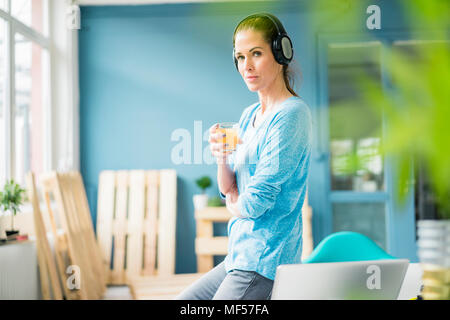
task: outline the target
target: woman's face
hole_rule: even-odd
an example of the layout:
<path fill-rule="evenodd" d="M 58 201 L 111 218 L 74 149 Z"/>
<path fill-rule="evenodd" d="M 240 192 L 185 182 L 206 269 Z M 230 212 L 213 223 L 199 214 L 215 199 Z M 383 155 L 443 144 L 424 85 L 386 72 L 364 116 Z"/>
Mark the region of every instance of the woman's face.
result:
<path fill-rule="evenodd" d="M 275 61 L 270 45 L 266 42 L 264 40 L 261 32 L 252 30 L 244 30 L 237 33 L 235 37 L 235 57 L 238 62 L 238 68 L 240 73 L 247 85 L 250 91 L 260 91 L 271 86 L 277 77 L 277 76 L 282 70 L 282 66 Z M 257 78 L 248 78 L 253 76 Z"/>

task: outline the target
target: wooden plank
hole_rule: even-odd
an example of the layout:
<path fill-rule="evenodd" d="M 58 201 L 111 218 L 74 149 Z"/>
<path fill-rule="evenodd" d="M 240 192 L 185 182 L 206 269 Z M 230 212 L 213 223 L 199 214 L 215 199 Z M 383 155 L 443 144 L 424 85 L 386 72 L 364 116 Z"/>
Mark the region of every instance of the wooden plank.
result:
<path fill-rule="evenodd" d="M 181 284 L 190 284 L 194 282 L 206 273 L 190 273 L 188 274 L 176 274 L 172 276 L 166 276 L 160 277 L 162 276 L 140 277 L 132 277 L 131 282 L 134 288 L 137 288 L 153 286 L 165 286 Z"/>
<path fill-rule="evenodd" d="M 150 276 L 156 274 L 156 255 L 157 233 L 158 227 L 157 223 L 158 219 L 158 214 L 159 202 L 158 204 L 159 172 L 156 170 L 151 170 L 147 172 L 146 182 L 147 188 L 147 195 L 146 193 L 147 200 L 146 213 L 144 223 L 144 259 L 143 276 Z"/>
<path fill-rule="evenodd" d="M 98 247 L 93 228 L 92 220 L 89 208 L 86 194 L 83 182 L 80 174 L 75 171 L 67 173 L 67 178 L 71 185 L 71 190 L 73 195 L 82 233 L 86 244 L 85 253 L 89 260 L 91 266 L 91 270 L 94 280 L 93 284 L 95 288 L 97 299 L 102 298 L 106 290 L 106 282 L 104 276 L 103 263 L 101 257 L 101 253 Z"/>
<path fill-rule="evenodd" d="M 111 175 L 116 174 L 116 180 L 117 190 L 115 200 L 115 213 L 111 214 L 114 210 L 110 203 L 114 201 L 114 187 L 110 187 L 107 192 L 102 186 L 106 175 L 101 174 L 101 183 L 99 184 L 98 219 L 105 219 L 104 215 L 99 212 L 105 208 L 109 208 L 109 216 L 113 221 L 108 225 L 115 242 L 113 274 L 119 278 L 118 272 L 123 265 L 124 260 L 120 261 L 120 242 L 124 240 L 123 233 L 128 234 L 128 240 L 125 254 L 122 259 L 126 259 L 126 277 L 119 279 L 127 282 L 134 297 L 172 298 L 183 289 L 202 276 L 202 274 L 175 275 L 175 243 L 176 221 L 176 170 L 125 171 L 113 172 L 109 174 L 109 185 L 114 185 Z M 97 222 L 97 234 L 100 242 L 107 243 L 108 237 L 101 229 L 102 223 Z M 139 257 L 143 251 L 144 255 L 142 261 Z M 122 284 L 116 278 L 114 284 Z M 145 235 L 143 243 L 141 235 Z M 129 187 L 129 196 L 126 194 Z M 144 274 L 152 276 L 139 276 Z M 212 235 L 212 223 L 210 229 Z M 156 259 L 158 263 L 155 269 Z"/>
<path fill-rule="evenodd" d="M 197 268 L 198 272 L 206 272 L 210 270 L 214 267 L 214 254 L 218 254 L 222 255 L 227 254 L 226 247 L 227 249 L 227 237 L 213 237 L 213 223 L 217 222 L 221 223 L 230 221 L 229 220 L 232 216 L 226 207 L 207 207 L 203 209 L 195 211 L 195 216 L 197 228 L 196 233 L 196 242 Z"/>
<path fill-rule="evenodd" d="M 115 224 L 121 227 L 113 229 L 114 241 L 114 249 L 112 277 L 110 283 L 115 284 L 126 284 L 125 271 L 124 265 L 125 261 L 125 248 L 127 224 L 128 196 L 128 183 L 129 175 L 127 171 L 117 171 L 116 190 L 116 201 Z"/>
<path fill-rule="evenodd" d="M 160 184 L 159 213 L 158 236 L 158 246 L 157 250 L 158 260 L 158 275 L 170 275 L 175 274 L 175 250 L 176 244 L 175 240 L 176 226 L 176 210 L 177 190 L 176 171 L 171 169 L 160 170 Z"/>
<path fill-rule="evenodd" d="M 231 214 L 226 207 L 207 207 L 201 210 L 197 210 L 195 213 L 195 219 L 200 220 L 218 222 L 228 222 L 232 216 Z"/>
<path fill-rule="evenodd" d="M 38 261 L 38 266 L 40 277 L 40 284 L 42 297 L 44 300 L 48 300 L 52 299 L 51 292 L 51 287 L 53 284 L 51 281 L 49 274 L 49 269 L 50 271 L 49 265 L 46 260 L 45 248 L 43 242 L 48 239 L 42 236 L 42 231 L 39 231 L 36 226 L 36 233 L 35 231 L 36 239 L 36 246 Z M 59 282 L 60 281 L 56 282 L 56 286 L 59 287 Z M 62 300 L 62 293 L 61 298 L 57 300 Z M 56 273 L 56 268 L 55 271 Z"/>
<path fill-rule="evenodd" d="M 64 212 L 68 221 L 68 225 L 71 229 L 70 231 L 71 237 L 67 237 L 67 242 L 72 241 L 72 247 L 75 251 L 76 249 L 77 263 L 72 263 L 79 267 L 82 274 L 81 277 L 81 282 L 87 294 L 86 299 L 93 299 L 95 296 L 92 287 L 92 279 L 91 275 L 85 273 L 91 269 L 88 266 L 89 263 L 85 256 L 85 250 L 82 250 L 87 247 L 80 223 L 75 202 L 73 198 L 72 186 L 68 180 L 66 173 L 57 173 L 57 189 L 61 193 L 65 203 L 65 208 Z M 61 209 L 62 205 L 58 202 L 58 212 Z"/>
<path fill-rule="evenodd" d="M 151 294 L 153 295 L 137 294 L 138 295 L 133 298 L 136 300 L 171 300 L 175 298 L 178 294 L 178 293 L 170 293 L 166 294 Z"/>
<path fill-rule="evenodd" d="M 214 258 L 212 255 L 198 254 L 197 255 L 197 271 L 200 272 L 206 272 L 210 270 L 214 267 Z"/>
<path fill-rule="evenodd" d="M 95 283 L 95 279 L 91 272 L 92 270 L 91 262 L 86 254 L 86 248 L 88 244 L 86 241 L 77 212 L 71 183 L 66 174 L 60 173 L 56 173 L 56 186 L 54 190 L 58 206 L 58 212 L 64 216 L 63 220 L 66 219 L 66 227 L 65 227 L 70 258 L 72 262 L 71 265 L 79 267 L 81 283 L 79 289 L 75 288 L 75 290 L 79 290 L 82 296 L 82 299 L 97 299 L 97 295 L 94 284 Z M 68 275 L 76 275 L 73 273 Z"/>
<path fill-rule="evenodd" d="M 49 219 L 51 226 L 54 244 L 56 260 L 58 268 L 61 283 L 64 293 L 66 299 L 72 300 L 85 298 L 85 292 L 78 290 L 70 290 L 66 281 L 66 267 L 72 263 L 67 240 L 66 220 L 64 218 L 62 213 L 58 212 L 61 217 L 58 220 L 64 231 L 64 241 L 61 242 L 61 238 L 57 232 L 58 228 L 53 210 L 51 206 L 50 194 L 55 194 L 54 189 L 55 191 L 57 181 L 56 176 L 56 172 L 52 172 L 41 175 L 40 180 L 44 190 L 44 197 L 46 202 Z M 66 264 L 66 260 L 68 260 L 67 266 Z M 60 211 L 59 207 L 57 211 Z"/>
<path fill-rule="evenodd" d="M 205 274 L 177 274 L 172 276 L 158 277 L 142 277 L 139 279 L 133 279 L 130 290 L 134 299 L 141 300 L 145 300 L 172 299 Z"/>
<path fill-rule="evenodd" d="M 96 265 L 98 253 L 94 251 L 96 243 L 92 236 L 92 225 L 90 225 L 87 217 L 91 213 L 86 212 L 86 208 L 82 205 L 83 201 L 81 198 L 84 192 L 84 186 L 79 184 L 74 176 L 73 172 L 67 172 L 65 176 L 68 192 L 73 202 L 73 213 L 76 217 L 79 225 L 81 238 L 83 240 L 79 243 L 83 246 L 81 250 L 83 256 L 86 262 L 86 268 L 87 266 L 90 280 L 91 299 L 100 299 L 103 295 L 103 290 L 100 273 L 98 274 Z"/>
<path fill-rule="evenodd" d="M 228 237 L 213 237 L 211 238 L 196 238 L 195 243 L 196 251 L 197 255 L 223 255 L 227 254 L 228 244 Z"/>
<path fill-rule="evenodd" d="M 170 294 L 177 295 L 177 294 L 182 292 L 183 290 L 189 286 L 189 284 L 176 284 L 178 285 L 166 286 L 155 286 L 142 288 L 138 289 L 136 293 L 139 295 L 147 295 L 145 296 L 154 295 L 161 295 Z"/>
<path fill-rule="evenodd" d="M 127 235 L 128 233 L 127 250 L 127 267 L 126 272 L 127 276 L 140 275 L 141 273 L 143 261 L 143 225 L 145 210 L 145 171 L 141 170 L 134 170 L 129 172 L 129 205 L 128 226 Z"/>
<path fill-rule="evenodd" d="M 59 281 L 56 267 L 48 240 L 44 223 L 40 209 L 35 180 L 33 173 L 29 172 L 26 178 L 28 196 L 33 207 L 33 212 L 35 231 L 37 245 L 38 255 L 39 269 L 41 277 L 41 286 L 42 294 L 44 299 L 51 299 L 51 289 L 53 293 L 53 299 L 58 300 L 62 300 L 63 297 Z"/>
<path fill-rule="evenodd" d="M 203 273 L 201 272 L 206 272 L 210 270 L 214 267 L 214 257 L 211 255 L 206 255 L 199 252 L 199 246 L 197 243 L 197 239 L 201 238 L 205 238 L 212 239 L 213 237 L 213 221 L 209 220 L 197 219 L 196 222 L 196 238 L 195 247 L 197 259 L 197 271 Z"/>
<path fill-rule="evenodd" d="M 81 281 L 79 290 L 85 294 L 84 299 L 98 299 L 98 293 L 96 289 L 96 281 L 95 277 L 92 273 L 92 262 L 87 254 L 87 248 L 89 245 L 85 232 L 82 227 L 75 200 L 73 186 L 67 173 L 57 173 L 56 177 L 57 181 L 56 187 L 54 191 L 56 194 L 60 194 L 60 198 L 58 202 L 58 196 L 56 197 L 60 213 L 63 213 L 67 223 L 66 227 L 68 228 L 67 238 L 70 255 L 75 266 L 79 267 L 79 274 Z"/>
<path fill-rule="evenodd" d="M 102 171 L 99 178 L 97 212 L 97 225 L 96 229 L 97 235 L 97 240 L 103 259 L 105 274 L 105 281 L 109 282 L 111 272 L 110 263 L 111 265 L 112 253 L 113 221 L 115 205 L 115 196 L 116 174 L 114 171 Z"/>
<path fill-rule="evenodd" d="M 213 222 L 200 219 L 196 221 L 196 238 L 212 238 L 213 236 Z"/>
<path fill-rule="evenodd" d="M 106 290 L 106 281 L 103 261 L 101 252 L 96 239 L 95 240 L 94 228 L 87 198 L 82 178 L 79 172 L 74 171 L 69 173 L 69 176 L 73 184 L 73 191 L 74 193 L 81 224 L 88 243 L 87 253 L 92 262 L 93 268 L 93 273 L 96 280 L 97 289 L 99 298 L 103 297 Z"/>
<path fill-rule="evenodd" d="M 46 189 L 44 192 L 44 196 L 47 207 L 48 216 L 50 222 L 56 261 L 57 265 L 59 278 L 64 292 L 64 295 L 67 300 L 78 299 L 80 294 L 76 291 L 69 290 L 68 286 L 66 284 L 66 275 L 65 273 L 66 267 L 64 255 L 66 252 L 68 255 L 68 249 L 66 239 L 66 235 L 58 235 L 57 229 L 57 225 L 55 220 L 55 216 L 51 207 L 50 195 L 50 191 Z M 48 189 L 48 186 L 44 187 Z"/>
<path fill-rule="evenodd" d="M 52 298 L 51 287 L 53 284 L 50 279 L 48 272 L 49 268 L 46 260 L 45 257 L 44 249 L 42 248 L 42 244 L 36 242 L 36 246 L 38 261 L 38 266 L 40 277 L 40 283 L 42 298 L 45 300 L 51 300 Z M 55 298 L 55 300 L 62 300 L 62 296 L 59 298 Z M 56 284 L 59 286 L 59 283 Z M 61 288 L 58 289 L 61 290 Z"/>

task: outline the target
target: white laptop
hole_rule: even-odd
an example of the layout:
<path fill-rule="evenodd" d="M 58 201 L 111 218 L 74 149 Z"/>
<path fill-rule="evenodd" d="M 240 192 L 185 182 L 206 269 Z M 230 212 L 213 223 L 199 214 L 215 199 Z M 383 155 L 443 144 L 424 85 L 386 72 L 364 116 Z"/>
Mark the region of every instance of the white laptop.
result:
<path fill-rule="evenodd" d="M 281 265 L 277 268 L 271 299 L 274 300 L 355 300 L 395 300 L 398 296 L 408 267 L 409 261 L 405 259 L 395 259 L 391 260 L 380 260 L 326 263 L 297 264 Z"/>

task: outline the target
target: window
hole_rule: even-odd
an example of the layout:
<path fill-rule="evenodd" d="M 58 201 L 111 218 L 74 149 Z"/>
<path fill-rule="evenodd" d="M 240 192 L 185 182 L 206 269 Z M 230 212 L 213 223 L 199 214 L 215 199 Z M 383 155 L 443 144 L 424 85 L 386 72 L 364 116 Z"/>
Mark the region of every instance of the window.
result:
<path fill-rule="evenodd" d="M 0 183 L 2 186 L 6 175 L 6 159 L 5 155 L 6 147 L 6 122 L 5 111 L 6 83 L 6 55 L 5 57 L 6 49 L 5 45 L 6 33 L 6 23 L 0 19 L 0 156 Z M 2 4 L 0 0 L 0 5 Z"/>
<path fill-rule="evenodd" d="M 31 170 L 35 173 L 38 174 L 44 171 L 44 142 L 43 125 L 44 105 L 47 95 L 44 84 L 45 80 L 43 70 L 44 62 L 47 51 L 35 43 L 27 39 L 19 34 L 15 34 L 15 108 L 14 112 L 15 120 L 14 144 L 15 148 L 14 167 L 14 178 L 18 181 L 25 181 L 25 173 Z"/>
<path fill-rule="evenodd" d="M 50 155 L 50 148 L 46 143 L 49 130 L 44 130 L 50 110 L 49 105 L 49 77 L 50 71 L 49 66 L 48 39 L 41 32 L 45 31 L 47 0 L 19 0 L 4 2 L 0 1 L 1 16 L 0 21 L 0 155 L 0 185 L 3 185 L 6 179 L 13 179 L 20 184 L 25 185 L 25 176 L 28 171 L 32 171 L 37 174 L 49 169 L 46 160 Z M 7 11 L 9 2 L 11 11 Z"/>
<path fill-rule="evenodd" d="M 328 47 L 328 63 L 329 123 L 330 177 L 331 221 L 331 232 L 352 231 L 364 234 L 375 241 L 381 248 L 388 249 L 387 234 L 387 221 L 386 217 L 389 212 L 386 202 L 386 195 L 384 159 L 380 151 L 383 120 L 380 112 L 374 110 L 361 90 L 360 83 L 364 79 L 372 79 L 374 92 L 381 95 L 382 89 L 381 64 L 382 43 L 376 41 L 364 42 L 342 42 L 330 43 Z"/>
<path fill-rule="evenodd" d="M 47 29 L 44 23 L 47 19 L 46 18 L 46 4 L 47 4 L 45 0 L 12 0 L 11 3 L 11 12 L 12 16 L 27 26 L 32 28 L 40 33 L 47 34 Z"/>
<path fill-rule="evenodd" d="M 366 100 L 361 94 L 358 85 L 359 76 L 371 77 L 378 85 L 377 90 L 381 93 L 380 49 L 381 51 L 381 44 L 377 42 L 367 42 L 367 43 L 333 44 L 328 50 L 329 90 L 330 118 L 330 145 L 331 157 L 330 161 L 331 183 L 331 189 L 342 191 L 375 192 L 385 190 L 383 160 L 379 151 L 381 138 L 377 130 L 381 128 L 382 118 L 375 113 L 370 106 L 366 105 Z"/>

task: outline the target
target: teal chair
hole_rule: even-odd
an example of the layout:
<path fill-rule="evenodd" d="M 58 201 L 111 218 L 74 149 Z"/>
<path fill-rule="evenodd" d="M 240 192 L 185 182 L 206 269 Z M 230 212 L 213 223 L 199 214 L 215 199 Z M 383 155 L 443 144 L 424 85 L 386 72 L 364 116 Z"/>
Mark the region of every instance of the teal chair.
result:
<path fill-rule="evenodd" d="M 308 258 L 301 262 L 304 263 L 324 263 L 339 262 L 360 261 L 373 260 L 398 259 L 387 253 L 368 237 L 359 233 L 345 231 L 343 232 L 338 232 L 330 235 L 321 241 Z"/>

